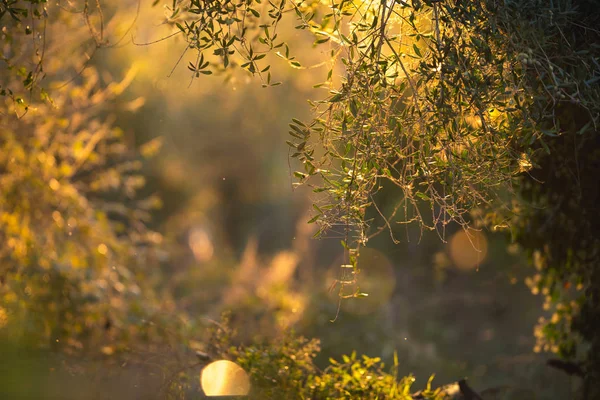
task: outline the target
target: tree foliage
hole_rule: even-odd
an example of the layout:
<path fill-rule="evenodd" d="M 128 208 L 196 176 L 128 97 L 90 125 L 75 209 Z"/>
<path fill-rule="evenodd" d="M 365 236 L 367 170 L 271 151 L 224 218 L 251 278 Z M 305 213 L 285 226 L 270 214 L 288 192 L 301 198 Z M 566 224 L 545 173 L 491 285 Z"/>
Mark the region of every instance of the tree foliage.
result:
<path fill-rule="evenodd" d="M 476 226 L 511 230 L 512 236 L 532 255 L 539 273 L 530 281 L 533 291 L 545 294 L 548 309 L 556 307 L 555 315 L 535 329 L 539 348 L 575 357 L 579 334 L 596 349 L 597 281 L 598 244 L 592 231 L 596 205 L 597 133 L 600 113 L 597 14 L 593 2 L 495 1 L 475 2 L 453 1 L 321 1 L 265 3 L 258 1 L 234 2 L 225 0 L 207 3 L 174 2 L 174 8 L 189 20 L 177 25 L 206 67 L 213 64 L 218 72 L 239 65 L 255 76 L 270 68 L 257 65 L 267 51 L 282 49 L 276 54 L 300 68 L 300 62 L 290 57 L 290 46 L 274 33 L 284 14 L 291 14 L 299 22 L 298 28 L 315 34 L 315 46 L 326 47 L 328 74 L 320 87 L 329 90 L 329 96 L 313 102 L 315 119 L 308 122 L 293 119 L 289 130 L 291 155 L 302 163 L 303 169 L 294 173 L 300 184 L 309 183 L 318 194 L 313 221 L 320 224 L 320 232 L 340 234 L 348 251 L 348 266 L 352 272 L 340 281 L 341 297 L 361 295 L 356 283 L 358 250 L 372 235 L 396 225 L 415 222 L 423 228 L 437 231 L 443 239 L 447 224 L 457 222 L 467 229 Z M 599 368 L 592 349 L 588 356 L 587 396 L 593 396 L 594 374 Z M 401 194 L 394 205 L 379 203 L 377 194 L 394 185 Z M 471 214 L 473 209 L 482 209 L 485 213 Z"/>
<path fill-rule="evenodd" d="M 416 223 L 420 228 L 436 231 L 443 240 L 448 224 L 509 230 L 513 238 L 529 252 L 538 272 L 529 282 L 533 291 L 545 294 L 548 309 L 556 307 L 556 315 L 537 328 L 538 347 L 569 357 L 580 356 L 577 345 L 582 339 L 588 343 L 585 397 L 598 397 L 600 340 L 596 322 L 600 316 L 599 244 L 593 233 L 597 215 L 598 134 L 600 91 L 598 12 L 594 1 L 490 0 L 481 2 L 424 0 L 356 1 L 173 0 L 168 18 L 176 34 L 184 37 L 187 44 L 180 60 L 190 51 L 195 54 L 188 66 L 193 78 L 213 74 L 227 74 L 236 67 L 258 77 L 265 87 L 279 84 L 270 74 L 274 54 L 294 68 L 304 68 L 290 40 L 283 38 L 282 22 L 314 35 L 315 47 L 324 50 L 325 80 L 317 86 L 328 93 L 312 103 L 315 117 L 309 121 L 292 120 L 289 131 L 291 156 L 302 164 L 296 173 L 297 183 L 310 185 L 317 194 L 312 221 L 320 226 L 319 233 L 339 234 L 348 253 L 344 268 L 351 273 L 340 281 L 340 297 L 360 296 L 356 279 L 360 249 L 375 234 L 400 224 Z M 64 155 L 36 136 L 61 126 L 60 119 L 3 122 L 6 114 L 30 109 L 41 95 L 40 110 L 62 101 L 35 91 L 46 70 L 42 40 L 28 20 L 44 23 L 47 15 L 43 1 L 1 2 L 0 18 L 13 24 L 4 32 L 2 57 L 10 78 L 0 88 L 7 99 L 2 127 L 3 145 L 10 157 L 3 158 L 3 217 L 6 255 L 42 271 L 62 261 L 50 251 L 37 254 L 29 246 L 33 243 L 39 251 L 62 239 L 33 236 L 31 224 L 42 224 L 31 206 L 31 199 L 46 198 L 57 207 L 56 227 L 68 227 L 69 216 L 61 214 L 61 207 L 86 222 L 84 247 L 70 250 L 69 270 L 77 271 L 75 257 L 105 272 L 112 255 L 119 254 L 120 226 L 104 208 L 110 200 L 95 200 L 97 191 L 118 189 L 131 198 L 139 179 L 115 179 L 109 160 L 120 155 L 101 152 L 96 131 L 113 151 L 116 132 L 89 117 L 81 118 L 84 135 L 64 135 Z M 94 47 L 104 46 L 102 10 L 83 1 L 83 13 Z M 99 181 L 74 180 L 80 168 L 94 164 L 106 172 Z M 135 207 L 125 209 L 129 223 L 137 228 L 146 216 Z M 380 200 L 391 187 L 400 193 L 393 205 Z M 14 37 L 33 37 L 33 44 L 15 45 Z M 128 242 L 135 245 L 144 231 L 141 227 Z M 21 175 L 11 163 L 36 173 Z M 96 225 L 106 233 L 101 240 L 93 233 Z M 22 54 L 34 54 L 34 62 L 24 63 Z M 16 135 L 22 122 L 30 134 Z M 66 164 L 75 172 L 60 170 Z M 14 189 L 17 183 L 29 191 Z"/>
<path fill-rule="evenodd" d="M 434 400 L 447 398 L 449 393 L 445 388 L 432 388 L 433 375 L 424 389 L 413 396 L 415 379 L 412 375 L 398 379 L 398 360 L 396 356 L 393 365 L 389 368 L 377 357 L 358 356 L 354 353 L 342 356 L 341 360 L 330 359 L 327 367 L 322 371 L 315 365 L 314 359 L 320 350 L 320 343 L 317 339 L 309 340 L 289 332 L 283 338 L 264 344 L 255 342 L 247 346 L 238 346 L 232 345 L 237 333 L 230 328 L 226 317 L 222 323 L 213 328 L 211 334 L 211 353 L 223 358 L 235 360 L 249 374 L 252 384 L 250 398 L 323 399 L 351 399 L 355 398 L 368 399 L 427 399 Z"/>
<path fill-rule="evenodd" d="M 44 20 L 41 24 L 48 24 L 43 48 L 37 48 L 36 40 L 31 44 L 32 32 L 22 30 L 21 22 L 35 9 L 34 18 L 43 18 L 37 1 L 28 8 L 8 10 L 14 28 L 2 37 L 2 56 L 4 60 L 2 87 L 6 91 L 0 106 L 0 261 L 0 308 L 18 328 L 13 334 L 33 339 L 37 343 L 79 351 L 83 341 L 102 343 L 107 329 L 122 339 L 132 334 L 127 321 L 140 321 L 156 312 L 157 303 L 150 288 L 153 273 L 149 266 L 156 265 L 156 248 L 162 236 L 147 228 L 151 213 L 161 203 L 155 196 L 139 195 L 145 184 L 141 171 L 144 159 L 157 151 L 159 142 L 149 142 L 138 155 L 127 146 L 123 132 L 114 125 L 107 106 L 110 101 L 121 94 L 133 79 L 134 70 L 122 80 L 105 85 L 94 68 L 89 68 L 70 79 L 61 79 L 59 73 L 45 80 L 43 88 L 35 84 L 45 70 L 58 71 L 67 77 L 69 68 L 78 69 L 80 56 L 64 59 L 65 53 L 74 50 L 56 38 L 73 26 Z M 46 61 L 27 74 L 26 54 L 33 48 L 40 61 L 46 56 Z M 19 3 L 9 2 L 9 6 L 18 7 Z"/>

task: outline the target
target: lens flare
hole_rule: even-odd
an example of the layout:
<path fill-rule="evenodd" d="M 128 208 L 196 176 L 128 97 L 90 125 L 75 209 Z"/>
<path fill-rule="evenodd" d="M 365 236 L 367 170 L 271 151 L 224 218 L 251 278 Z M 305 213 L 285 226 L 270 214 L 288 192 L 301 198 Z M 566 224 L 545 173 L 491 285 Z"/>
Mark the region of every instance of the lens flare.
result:
<path fill-rule="evenodd" d="M 209 235 L 204 229 L 200 228 L 195 228 L 191 230 L 188 239 L 188 243 L 193 253 L 196 260 L 200 262 L 206 262 L 211 260 L 213 256 L 214 252 L 213 244 Z"/>
<path fill-rule="evenodd" d="M 460 230 L 451 237 L 449 244 L 449 254 L 452 261 L 456 268 L 466 271 L 479 267 L 485 260 L 487 255 L 488 245 L 486 236 L 482 232 L 471 230 L 468 231 Z"/>
<path fill-rule="evenodd" d="M 250 390 L 250 382 L 247 372 L 235 363 L 227 360 L 220 360 L 209 364 L 202 370 L 200 378 L 201 386 L 206 396 L 246 396 Z"/>

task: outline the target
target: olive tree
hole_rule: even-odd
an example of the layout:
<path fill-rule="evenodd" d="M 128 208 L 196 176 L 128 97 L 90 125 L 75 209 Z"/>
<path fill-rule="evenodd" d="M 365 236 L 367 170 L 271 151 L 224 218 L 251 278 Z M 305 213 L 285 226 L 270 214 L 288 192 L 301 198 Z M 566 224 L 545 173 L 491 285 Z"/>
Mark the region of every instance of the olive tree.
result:
<path fill-rule="evenodd" d="M 386 230 L 392 234 L 397 224 L 415 224 L 424 230 L 436 231 L 444 240 L 447 225 L 458 222 L 466 231 L 483 228 L 506 231 L 528 252 L 538 272 L 528 281 L 533 291 L 546 295 L 546 308 L 557 311 L 549 321 L 542 320 L 536 331 L 539 350 L 553 351 L 568 359 L 584 357 L 585 397 L 593 398 L 599 394 L 600 342 L 596 321 L 600 315 L 599 244 L 594 228 L 598 219 L 598 131 L 600 95 L 599 15 L 594 1 L 490 0 L 479 2 L 459 0 L 210 0 L 174 0 L 167 4 L 172 36 L 184 37 L 186 44 L 177 65 L 184 59 L 193 80 L 204 75 L 226 75 L 242 71 L 256 77 L 264 87 L 279 85 L 274 61 L 279 57 L 293 68 L 305 68 L 285 28 L 290 25 L 314 37 L 314 46 L 324 54 L 322 64 L 328 67 L 318 87 L 328 94 L 312 101 L 313 119 L 306 121 L 292 118 L 289 131 L 290 157 L 299 161 L 296 185 L 308 185 L 315 191 L 314 217 L 308 222 L 319 224 L 318 234 L 340 235 L 347 251 L 343 278 L 338 282 L 340 298 L 359 296 L 359 252 L 372 236 Z M 24 22 L 26 18 L 45 19 L 44 1 L 3 1 L 0 18 L 22 21 L 14 25 L 29 35 L 33 26 Z M 105 46 L 100 2 L 83 1 L 83 10 L 95 47 Z M 21 89 L 31 91 L 40 78 L 43 56 L 33 69 L 14 69 L 23 77 Z M 2 93 L 24 108 L 27 100 L 2 82 Z M 396 194 L 392 205 L 384 194 L 393 189 Z M 588 355 L 578 345 L 584 341 Z"/>

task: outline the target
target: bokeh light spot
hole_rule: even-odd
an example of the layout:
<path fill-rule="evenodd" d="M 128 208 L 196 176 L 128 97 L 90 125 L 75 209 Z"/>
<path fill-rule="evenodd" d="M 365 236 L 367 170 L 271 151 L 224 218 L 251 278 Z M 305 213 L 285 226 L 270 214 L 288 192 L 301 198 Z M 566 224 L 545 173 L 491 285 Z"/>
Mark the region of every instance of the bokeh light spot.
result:
<path fill-rule="evenodd" d="M 461 270 L 471 270 L 483 263 L 487 255 L 488 244 L 486 237 L 482 232 L 470 230 L 471 231 L 460 230 L 451 237 L 449 244 L 449 255 L 455 267 Z"/>
<path fill-rule="evenodd" d="M 235 363 L 227 360 L 220 360 L 209 364 L 202 370 L 200 378 L 202 388 L 206 396 L 244 396 L 248 394 L 250 390 L 250 381 L 247 373 L 239 366 Z"/>
<path fill-rule="evenodd" d="M 195 228 L 191 230 L 189 235 L 188 242 L 189 246 L 193 253 L 196 260 L 200 262 L 205 262 L 209 261 L 212 257 L 214 253 L 214 247 L 212 242 L 208 234 L 204 229 L 200 228 Z"/>
<path fill-rule="evenodd" d="M 102 255 L 106 255 L 108 251 L 108 247 L 103 243 L 102 243 L 98 245 L 97 249 L 98 253 Z"/>

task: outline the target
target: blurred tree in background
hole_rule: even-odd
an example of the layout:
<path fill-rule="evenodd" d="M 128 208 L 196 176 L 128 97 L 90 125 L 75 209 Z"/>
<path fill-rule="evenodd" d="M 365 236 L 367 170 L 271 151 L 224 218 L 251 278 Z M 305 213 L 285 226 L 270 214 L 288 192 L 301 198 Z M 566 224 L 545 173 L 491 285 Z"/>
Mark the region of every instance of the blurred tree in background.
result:
<path fill-rule="evenodd" d="M 535 376 L 491 368 L 486 344 L 502 339 L 507 360 L 532 343 L 516 335 L 513 328 L 529 322 L 510 321 L 505 309 L 528 301 L 527 318 L 537 314 L 534 303 L 516 284 L 526 273 L 513 267 L 502 242 L 482 229 L 508 230 L 538 268 L 526 281 L 533 292 L 545 295 L 535 349 L 552 351 L 569 360 L 585 359 L 584 399 L 597 394 L 597 240 L 593 228 L 597 213 L 598 31 L 598 15 L 593 1 L 437 2 L 238 2 L 225 1 L 175 1 L 167 5 L 160 26 L 150 7 L 85 1 L 54 5 L 39 1 L 0 2 L 2 30 L 1 213 L 0 325 L 13 339 L 21 337 L 76 352 L 94 349 L 108 358 L 121 349 L 133 365 L 135 344 L 146 349 L 146 368 L 160 363 L 164 382 L 157 393 L 193 393 L 198 383 L 179 373 L 199 367 L 190 349 L 204 349 L 198 316 L 217 317 L 222 310 L 233 309 L 232 323 L 245 329 L 237 338 L 238 350 L 216 349 L 211 356 L 237 360 L 250 374 L 258 393 L 307 389 L 295 386 L 299 380 L 262 382 L 274 359 L 255 360 L 256 355 L 281 351 L 285 360 L 304 344 L 276 346 L 280 333 L 293 327 L 323 339 L 324 358 L 360 347 L 390 360 L 395 346 L 411 365 L 398 366 L 387 376 L 373 359 L 346 359 L 319 376 L 311 362 L 289 362 L 316 385 L 312 395 L 333 398 L 360 396 L 371 386 L 357 378 L 364 392 L 339 392 L 353 373 L 374 368 L 390 398 L 410 386 L 410 379 L 399 383 L 391 376 L 438 366 L 445 380 L 469 373 L 489 385 L 502 382 L 502 373 L 535 386 L 539 396 L 572 396 L 569 386 L 557 392 Z M 295 177 L 316 193 L 311 216 L 303 188 L 290 195 L 284 140 L 278 136 L 290 119 L 290 156 L 300 161 Z M 308 240 L 313 235 L 342 240 L 345 254 Z M 301 104 L 312 86 L 327 93 L 311 103 L 312 117 Z M 163 356 L 150 355 L 150 345 L 139 338 L 160 339 Z M 400 249 L 391 245 L 404 236 L 422 243 Z M 150 164 L 143 160 L 157 151 L 160 135 L 167 149 Z M 228 84 L 208 83 L 201 75 L 222 75 Z M 256 334 L 271 339 L 272 347 L 256 346 Z M 255 75 L 268 92 L 253 88 L 247 76 Z M 470 278 L 469 272 L 487 261 L 489 268 Z M 162 192 L 163 210 L 156 210 L 155 190 Z M 435 236 L 450 239 L 441 252 Z M 156 80 L 156 69 L 163 76 L 171 71 L 172 79 Z M 137 46 L 122 46 L 132 33 Z M 471 348 L 475 336 L 483 354 Z M 337 297 L 326 293 L 331 281 Z M 273 373 L 283 379 L 287 373 L 282 369 Z"/>
<path fill-rule="evenodd" d="M 160 200 L 146 189 L 142 168 L 147 159 L 157 154 L 159 141 L 150 141 L 136 151 L 128 145 L 123 131 L 115 125 L 110 103 L 128 87 L 136 73 L 131 69 L 123 79 L 115 79 L 86 64 L 90 60 L 85 51 L 96 47 L 86 24 L 74 17 L 73 11 L 54 6 L 48 11 L 44 2 L 3 2 L 2 7 L 1 78 L 2 102 L 0 108 L 0 239 L 0 326 L 2 337 L 3 367 L 2 391 L 8 398 L 29 392 L 33 398 L 43 395 L 45 386 L 36 387 L 20 392 L 21 379 L 31 374 L 34 380 L 43 380 L 45 362 L 35 356 L 35 351 L 59 350 L 71 358 L 66 367 L 70 374 L 81 370 L 85 357 L 109 357 L 144 342 L 144 349 L 168 346 L 163 319 L 178 320 L 167 293 L 158 294 L 161 235 L 148 228 L 152 213 L 160 206 Z M 141 103 L 134 101 L 121 106 L 121 111 L 134 111 Z M 59 388 L 64 377 L 59 373 L 53 386 Z M 172 324 L 173 332 L 178 332 L 177 324 Z"/>
<path fill-rule="evenodd" d="M 11 94 L 3 98 L 0 127 L 2 150 L 0 158 L 2 194 L 0 199 L 2 247 L 1 293 L 4 311 L 14 319 L 26 321 L 15 335 L 34 336 L 52 346 L 81 348 L 80 338 L 97 339 L 105 329 L 128 335 L 127 321 L 132 317 L 143 318 L 153 312 L 156 304 L 146 286 L 152 279 L 152 265 L 156 263 L 155 246 L 161 242 L 161 235 L 146 228 L 151 212 L 160 203 L 157 198 L 137 195 L 146 182 L 140 171 L 144 157 L 156 152 L 156 143 L 149 143 L 138 156 L 127 149 L 122 131 L 114 126 L 106 104 L 123 92 L 134 77 L 133 71 L 123 80 L 104 85 L 95 69 L 89 68 L 73 78 L 67 78 L 69 68 L 79 68 L 82 55 L 65 56 L 77 50 L 56 39 L 67 32 L 77 36 L 77 28 L 51 19 L 43 19 L 45 37 L 32 38 L 33 32 L 18 33 L 20 25 L 14 16 L 2 18 L 9 24 L 3 39 L 3 89 Z M 41 75 L 48 71 L 62 71 L 43 82 L 46 89 L 34 87 L 32 81 L 39 79 L 27 71 L 27 56 L 34 52 L 41 59 L 33 73 Z"/>

